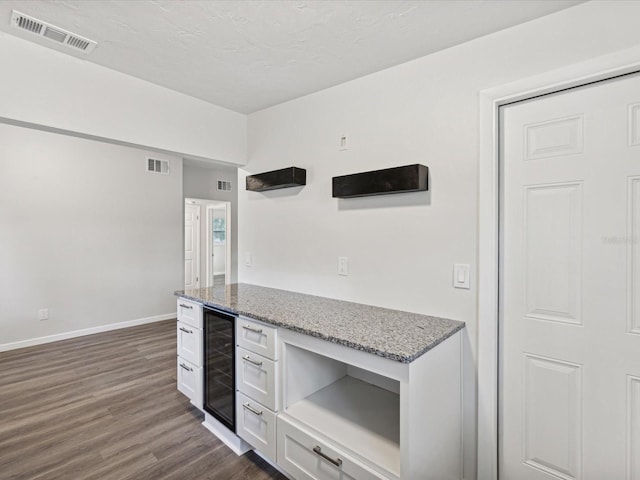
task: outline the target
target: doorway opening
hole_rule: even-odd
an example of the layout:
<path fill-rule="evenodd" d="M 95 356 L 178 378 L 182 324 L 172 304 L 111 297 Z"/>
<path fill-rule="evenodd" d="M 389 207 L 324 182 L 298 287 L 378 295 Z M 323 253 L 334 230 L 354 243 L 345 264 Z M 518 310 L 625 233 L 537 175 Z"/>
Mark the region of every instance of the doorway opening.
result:
<path fill-rule="evenodd" d="M 231 283 L 231 202 L 226 202 L 202 199 L 186 198 L 185 203 L 185 249 L 184 256 L 185 262 L 184 281 L 185 289 L 202 288 L 222 286 Z"/>
<path fill-rule="evenodd" d="M 226 271 L 228 260 L 227 249 L 228 245 L 227 238 L 227 205 L 209 205 L 206 207 L 207 215 L 207 230 L 209 238 L 207 242 L 207 260 L 208 258 L 207 267 L 208 286 L 218 286 L 228 284 Z"/>

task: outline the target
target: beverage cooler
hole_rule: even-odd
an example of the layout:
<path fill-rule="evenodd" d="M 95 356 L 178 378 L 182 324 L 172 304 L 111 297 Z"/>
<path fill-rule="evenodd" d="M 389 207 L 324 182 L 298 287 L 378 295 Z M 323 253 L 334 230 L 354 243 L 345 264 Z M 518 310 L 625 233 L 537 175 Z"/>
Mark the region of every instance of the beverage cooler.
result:
<path fill-rule="evenodd" d="M 236 389 L 235 382 L 235 316 L 215 310 L 204 307 L 204 409 L 235 433 L 235 393 Z"/>

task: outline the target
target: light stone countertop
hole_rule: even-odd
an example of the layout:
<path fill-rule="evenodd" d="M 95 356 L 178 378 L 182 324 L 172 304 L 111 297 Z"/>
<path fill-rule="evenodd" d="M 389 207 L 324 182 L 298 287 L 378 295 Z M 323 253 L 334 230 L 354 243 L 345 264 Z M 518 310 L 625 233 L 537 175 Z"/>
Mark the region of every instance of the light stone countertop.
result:
<path fill-rule="evenodd" d="M 196 289 L 174 292 L 177 296 L 195 301 L 220 310 L 244 316 L 386 358 L 404 363 L 409 363 L 465 327 L 464 322 L 361 304 L 305 294 L 246 284 L 232 284 L 224 286 Z"/>

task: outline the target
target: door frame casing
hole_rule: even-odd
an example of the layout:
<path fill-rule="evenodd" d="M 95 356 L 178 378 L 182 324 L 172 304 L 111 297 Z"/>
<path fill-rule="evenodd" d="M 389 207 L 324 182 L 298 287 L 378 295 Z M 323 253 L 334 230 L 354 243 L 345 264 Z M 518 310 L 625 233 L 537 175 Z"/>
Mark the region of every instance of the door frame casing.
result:
<path fill-rule="evenodd" d="M 201 220 L 201 205 L 194 203 L 185 202 L 183 212 L 183 237 L 186 226 L 186 211 L 187 207 L 197 207 L 198 210 L 196 223 L 197 225 L 197 233 L 195 245 L 195 253 L 197 261 L 195 263 L 195 268 L 196 286 L 193 288 L 200 288 L 201 282 L 200 260 L 201 254 L 201 227 L 202 229 Z M 183 265 L 184 263 L 186 254 L 184 240 L 183 241 Z M 186 277 L 183 271 L 183 287 L 186 288 Z"/>
<path fill-rule="evenodd" d="M 206 205 L 206 209 L 207 225 L 206 229 L 207 247 L 207 261 L 206 265 L 207 271 L 207 278 L 212 280 L 214 275 L 211 258 L 212 256 L 212 245 L 213 241 L 212 236 L 212 215 L 214 210 L 224 208 L 225 212 L 225 284 L 231 283 L 231 202 L 225 201 L 218 201 Z"/>
<path fill-rule="evenodd" d="M 198 241 L 199 239 L 199 259 L 198 263 L 200 286 L 208 284 L 210 276 L 210 256 L 212 252 L 211 244 L 212 240 L 211 227 L 209 211 L 210 207 L 216 208 L 225 207 L 226 223 L 225 266 L 225 284 L 231 283 L 231 244 L 232 240 L 231 235 L 231 220 L 232 206 L 231 202 L 218 200 L 187 197 L 184 200 L 185 210 L 188 205 L 199 207 L 199 217 L 200 215 Z M 206 281 L 202 281 L 203 273 L 203 269 Z M 202 243 L 205 243 L 205 249 L 202 249 Z M 206 261 L 203 262 L 203 253 Z"/>
<path fill-rule="evenodd" d="M 478 376 L 477 479 L 482 480 L 498 480 L 498 405 L 499 383 L 498 370 L 499 298 L 499 243 L 500 227 L 499 204 L 500 193 L 499 118 L 499 108 L 506 104 L 634 72 L 640 70 L 640 47 L 634 47 L 505 85 L 480 91 L 479 100 L 480 113 L 479 198 L 478 288 L 478 335 L 477 366 Z"/>

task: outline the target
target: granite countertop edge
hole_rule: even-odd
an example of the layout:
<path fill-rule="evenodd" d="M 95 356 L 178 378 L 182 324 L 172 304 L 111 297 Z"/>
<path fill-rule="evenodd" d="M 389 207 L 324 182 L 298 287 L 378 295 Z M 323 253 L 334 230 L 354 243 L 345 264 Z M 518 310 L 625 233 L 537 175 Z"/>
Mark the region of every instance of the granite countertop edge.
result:
<path fill-rule="evenodd" d="M 210 307 L 230 314 L 239 315 L 299 333 L 315 337 L 333 343 L 343 345 L 350 348 L 402 363 L 410 363 L 455 334 L 465 327 L 465 323 L 461 321 L 446 319 L 438 317 L 429 317 L 437 319 L 449 321 L 455 324 L 445 333 L 439 336 L 416 351 L 409 355 L 399 354 L 378 349 L 355 342 L 345 338 L 341 338 L 325 334 L 321 332 L 272 318 L 235 308 L 210 300 L 206 300 L 201 297 L 190 295 L 181 290 L 173 292 L 175 296 L 200 303 L 204 306 Z M 382 310 L 389 310 L 383 307 L 373 307 Z M 299 295 L 309 295 L 296 292 L 290 292 Z M 320 297 L 330 300 L 334 300 L 326 297 Z M 342 300 L 335 300 L 337 302 L 345 302 Z M 373 306 L 361 304 L 368 307 Z"/>

